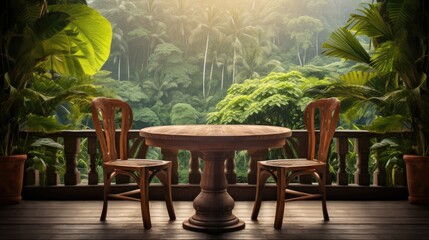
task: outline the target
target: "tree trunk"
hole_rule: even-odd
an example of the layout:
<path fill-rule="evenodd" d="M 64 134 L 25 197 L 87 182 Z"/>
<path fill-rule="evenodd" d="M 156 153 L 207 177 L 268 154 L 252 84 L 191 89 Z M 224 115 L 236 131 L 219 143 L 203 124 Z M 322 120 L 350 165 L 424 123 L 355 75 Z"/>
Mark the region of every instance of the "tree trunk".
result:
<path fill-rule="evenodd" d="M 207 35 L 205 51 L 204 58 L 203 69 L 202 86 L 203 89 L 202 90 L 203 99 L 205 99 L 206 94 L 205 93 L 205 78 L 207 57 L 208 53 L 208 49 L 209 43 L 210 34 L 208 31 Z"/>

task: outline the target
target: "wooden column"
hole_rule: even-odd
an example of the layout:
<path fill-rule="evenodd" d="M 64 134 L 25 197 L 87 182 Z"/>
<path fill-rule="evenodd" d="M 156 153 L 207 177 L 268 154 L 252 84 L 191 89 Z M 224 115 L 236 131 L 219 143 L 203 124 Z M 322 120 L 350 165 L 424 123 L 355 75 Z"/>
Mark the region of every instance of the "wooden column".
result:
<path fill-rule="evenodd" d="M 66 172 L 64 177 L 64 181 L 65 185 L 76 185 L 81 182 L 80 181 L 80 174 L 78 170 L 77 169 L 77 160 L 76 156 L 80 149 L 80 139 L 76 137 L 70 136 L 66 136 L 68 137 L 64 137 L 64 149 L 66 164 Z"/>
<path fill-rule="evenodd" d="M 178 150 L 175 150 L 162 148 L 161 150 L 162 156 L 163 154 L 163 159 L 167 160 L 172 162 L 172 172 L 171 176 L 172 180 L 172 184 L 178 184 L 178 178 L 179 180 L 178 173 L 178 160 L 177 158 L 178 154 Z"/>
<path fill-rule="evenodd" d="M 189 172 L 188 179 L 190 184 L 199 184 L 201 179 L 201 174 L 199 160 L 199 156 L 197 152 L 193 151 L 190 152 L 189 167 Z"/>
<path fill-rule="evenodd" d="M 339 157 L 338 167 L 337 176 L 337 184 L 347 186 L 348 184 L 348 175 L 346 169 L 346 157 L 348 153 L 348 138 L 344 138 L 342 137 L 340 138 L 336 138 L 336 151 Z"/>
<path fill-rule="evenodd" d="M 237 182 L 237 177 L 235 169 L 235 161 L 233 157 L 232 157 L 225 160 L 225 174 L 229 185 L 230 184 L 236 184 Z"/>
<path fill-rule="evenodd" d="M 88 152 L 90 164 L 90 169 L 88 175 L 88 184 L 91 185 L 97 185 L 98 183 L 98 176 L 96 160 L 97 140 L 97 138 L 95 137 L 88 137 Z"/>
<path fill-rule="evenodd" d="M 257 172 L 257 162 L 259 161 L 266 160 L 266 155 L 268 151 L 267 149 L 258 149 L 256 150 L 249 150 L 247 151 L 250 157 L 249 163 L 248 174 L 248 184 L 256 184 Z"/>
<path fill-rule="evenodd" d="M 362 138 L 357 138 L 355 142 L 355 150 L 357 153 L 357 169 L 354 176 L 355 176 L 355 183 L 359 185 L 368 186 L 370 185 L 370 177 L 368 168 L 369 166 L 369 158 L 370 138 L 368 137 L 360 137 Z"/>

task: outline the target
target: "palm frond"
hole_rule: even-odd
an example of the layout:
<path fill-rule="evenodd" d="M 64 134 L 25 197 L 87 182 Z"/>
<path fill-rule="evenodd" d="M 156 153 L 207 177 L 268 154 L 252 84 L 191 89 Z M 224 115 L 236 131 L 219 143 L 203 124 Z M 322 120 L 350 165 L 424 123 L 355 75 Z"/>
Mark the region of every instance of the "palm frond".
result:
<path fill-rule="evenodd" d="M 390 115 L 392 116 L 383 117 L 379 117 L 374 120 L 370 126 L 368 126 L 367 130 L 380 133 L 395 132 L 403 131 L 404 130 L 404 126 L 406 126 L 408 121 L 410 120 L 405 117 L 407 116 L 399 115 Z"/>
<path fill-rule="evenodd" d="M 323 53 L 328 56 L 343 58 L 347 60 L 352 60 L 358 62 L 369 64 L 370 62 L 370 57 L 368 53 L 362 46 L 355 36 L 346 28 L 340 28 L 332 33 L 327 41 L 323 43 L 322 47 L 324 48 Z"/>
<path fill-rule="evenodd" d="M 415 0 L 390 0 L 388 1 L 387 2 L 387 8 L 386 8 L 388 15 L 389 18 L 392 22 L 393 26 L 395 30 L 404 29 L 406 29 L 409 22 L 412 17 L 413 12 L 416 10 L 412 8 L 417 6 L 417 5 Z"/>
<path fill-rule="evenodd" d="M 358 10 L 362 13 L 362 15 L 358 14 L 352 14 L 348 22 L 347 26 L 349 26 L 352 31 L 356 31 L 356 33 L 360 35 L 364 35 L 373 38 L 384 36 L 383 37 L 391 40 L 392 36 L 392 32 L 389 26 L 383 18 L 378 9 L 376 5 L 371 4 L 367 7 L 362 7 L 364 8 Z"/>
<path fill-rule="evenodd" d="M 377 47 L 372 57 L 371 58 L 372 62 L 372 66 L 379 71 L 385 73 L 391 72 L 393 69 L 395 59 L 398 54 L 402 51 L 394 42 L 390 41 L 386 41 Z"/>
<path fill-rule="evenodd" d="M 350 85 L 364 85 L 370 80 L 376 76 L 377 74 L 376 72 L 360 71 L 351 71 L 341 76 L 340 77 L 340 78 L 345 84 Z"/>

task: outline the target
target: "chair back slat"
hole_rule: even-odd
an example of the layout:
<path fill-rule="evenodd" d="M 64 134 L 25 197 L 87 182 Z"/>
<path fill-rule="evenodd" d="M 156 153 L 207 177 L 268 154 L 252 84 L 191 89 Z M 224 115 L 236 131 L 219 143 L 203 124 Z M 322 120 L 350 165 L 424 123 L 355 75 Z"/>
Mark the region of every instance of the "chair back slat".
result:
<path fill-rule="evenodd" d="M 304 113 L 305 125 L 308 132 L 308 150 L 307 159 L 316 159 L 323 162 L 326 162 L 330 144 L 334 134 L 339 118 L 340 105 L 340 101 L 336 98 L 325 98 L 314 101 L 307 105 Z M 315 120 L 315 116 L 316 110 L 318 110 L 320 119 L 319 123 L 319 131 L 320 129 L 318 147 L 317 154 L 315 157 L 316 149 Z"/>
<path fill-rule="evenodd" d="M 92 112 L 92 118 L 94 122 L 94 126 L 99 140 L 104 162 L 118 159 L 118 154 L 116 140 L 116 131 L 117 127 L 116 118 L 118 112 L 122 113 L 121 121 L 119 143 L 119 158 L 123 160 L 128 159 L 128 133 L 132 126 L 133 117 L 131 108 L 127 103 L 117 99 L 113 99 L 101 97 L 94 99 L 91 104 Z"/>

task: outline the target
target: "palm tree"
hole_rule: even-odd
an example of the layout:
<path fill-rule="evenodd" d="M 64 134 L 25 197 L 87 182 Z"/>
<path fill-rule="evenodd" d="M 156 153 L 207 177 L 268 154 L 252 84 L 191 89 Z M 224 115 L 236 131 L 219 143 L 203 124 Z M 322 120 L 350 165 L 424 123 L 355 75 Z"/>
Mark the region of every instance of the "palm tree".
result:
<path fill-rule="evenodd" d="M 346 77 L 355 84 L 343 86 L 347 89 L 347 94 L 353 94 L 348 100 L 353 104 L 364 102 L 373 104 L 382 116 L 374 122 L 380 130 L 393 130 L 412 129 L 414 135 L 411 140 L 415 143 L 415 152 L 421 155 L 429 155 L 429 96 L 427 76 L 429 68 L 428 53 L 429 30 L 427 7 L 424 0 L 389 0 L 374 4 L 369 4 L 360 9 L 358 13 L 352 14 L 346 27 L 335 30 L 327 42 L 323 44 L 325 55 L 339 57 L 360 63 L 366 67 L 349 73 Z M 374 50 L 370 52 L 366 51 L 363 45 L 355 35 L 367 36 L 373 40 Z M 370 90 L 367 86 L 374 88 L 384 87 L 384 93 Z M 365 98 L 361 98 L 364 91 L 368 94 Z M 331 91 L 339 92 L 331 88 Z"/>
<path fill-rule="evenodd" d="M 168 23 L 169 21 L 168 28 L 169 32 L 172 40 L 176 40 L 177 44 L 179 41 L 184 46 L 188 44 L 188 40 L 190 32 L 192 28 L 193 18 L 191 17 L 193 13 L 192 12 L 192 8 L 188 5 L 186 0 L 175 0 L 175 4 L 168 8 L 167 9 Z"/>
<path fill-rule="evenodd" d="M 291 19 L 287 25 L 287 29 L 293 39 L 295 39 L 296 43 L 295 47 L 297 48 L 297 56 L 301 67 L 306 64 L 306 60 L 307 50 L 312 44 L 311 42 L 313 37 L 317 35 L 323 28 L 323 24 L 320 20 L 307 16 L 299 16 L 301 17 Z M 300 52 L 302 48 L 304 52 Z"/>
<path fill-rule="evenodd" d="M 235 10 L 227 11 L 228 19 L 229 19 L 228 23 L 225 27 L 224 32 L 226 36 L 226 40 L 232 45 L 233 49 L 232 77 L 232 83 L 236 83 L 236 66 L 238 53 L 240 53 L 242 49 L 242 45 L 248 42 L 256 42 L 258 38 L 255 38 L 255 28 L 249 25 L 243 11 L 237 9 L 233 9 Z"/>
<path fill-rule="evenodd" d="M 266 75 L 273 71 L 281 72 L 285 70 L 280 66 L 282 65 L 280 61 L 268 58 L 269 56 L 269 47 L 257 46 L 251 46 L 244 48 L 243 53 L 238 59 L 240 63 L 241 63 L 236 77 L 238 81 L 248 79 L 254 79 Z"/>
<path fill-rule="evenodd" d="M 131 39 L 129 38 L 130 34 L 134 29 L 136 24 L 139 20 L 143 14 L 139 9 L 134 2 L 130 1 L 118 0 L 109 0 L 107 1 L 95 1 L 94 5 L 110 21 L 114 23 L 114 29 L 112 45 L 112 53 L 110 57 L 113 64 L 117 64 L 117 79 L 121 81 L 122 75 L 121 76 L 122 70 L 124 67 L 126 70 L 126 75 L 127 79 L 130 79 L 130 60 L 129 43 Z M 122 59 L 126 60 L 123 68 Z"/>
<path fill-rule="evenodd" d="M 213 7 L 205 9 L 200 18 L 198 26 L 191 33 L 190 42 L 192 43 L 194 38 L 198 35 L 206 34 L 206 36 L 203 66 L 202 89 L 203 98 L 206 98 L 206 89 L 205 84 L 207 59 L 208 51 L 209 53 L 210 36 L 213 35 L 218 38 L 222 33 L 220 32 L 222 24 L 221 19 L 221 15 L 219 14 L 219 10 Z"/>
<path fill-rule="evenodd" d="M 144 13 L 146 24 L 144 24 L 148 26 L 149 34 L 148 38 L 149 42 L 147 45 L 147 52 L 148 52 L 146 65 L 147 65 L 150 57 L 155 49 L 157 44 L 165 42 L 164 38 L 166 38 L 167 33 L 166 29 L 167 29 L 165 22 L 162 20 L 164 17 L 164 13 L 162 3 L 158 0 L 147 0 L 145 6 Z"/>

